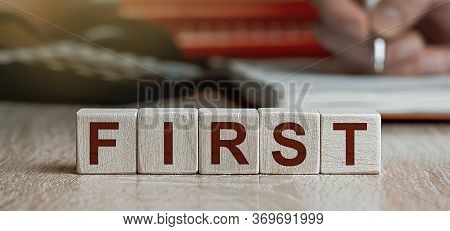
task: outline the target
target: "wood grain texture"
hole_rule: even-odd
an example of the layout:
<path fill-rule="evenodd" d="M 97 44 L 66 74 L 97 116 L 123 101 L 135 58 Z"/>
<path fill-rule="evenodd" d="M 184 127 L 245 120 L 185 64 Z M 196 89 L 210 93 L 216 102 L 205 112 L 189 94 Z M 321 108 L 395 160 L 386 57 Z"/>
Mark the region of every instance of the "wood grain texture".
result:
<path fill-rule="evenodd" d="M 320 173 L 325 174 L 379 174 L 381 170 L 381 118 L 380 114 L 374 111 L 366 110 L 353 112 L 341 111 L 321 111 L 321 169 Z"/>
<path fill-rule="evenodd" d="M 199 111 L 199 174 L 259 174 L 259 115 L 257 109 L 240 109 L 202 108 Z M 236 140 L 237 145 L 231 145 L 240 149 L 234 153 L 239 151 L 244 161 L 239 163 L 237 157 L 233 155 L 229 147 L 220 147 L 219 155 L 219 159 L 217 163 L 213 163 L 213 147 L 212 141 L 214 132 L 218 132 L 218 138 L 225 141 Z M 244 129 L 242 140 L 238 138 L 238 134 L 241 129 L 235 128 L 228 128 L 222 129 L 217 127 L 213 127 L 212 122 L 227 122 L 236 123 Z"/>
<path fill-rule="evenodd" d="M 77 112 L 77 173 L 82 174 L 132 174 L 136 173 L 136 169 L 137 115 L 137 109 L 82 109 Z M 90 158 L 91 150 L 95 143 L 99 146 L 96 148 L 97 156 L 94 163 Z M 113 127 L 105 127 L 105 125 L 117 125 Z M 103 124 L 96 128 L 92 126 Z M 96 141 L 91 143 L 92 138 Z"/>
<path fill-rule="evenodd" d="M 260 117 L 260 173 L 265 174 L 319 174 L 320 154 L 320 114 L 317 112 L 298 112 L 293 109 L 269 108 L 259 109 Z M 297 132 L 294 127 L 287 129 L 280 134 L 284 137 L 297 142 L 304 148 L 305 152 L 303 153 L 302 149 L 297 150 L 292 147 L 288 147 L 280 144 L 274 138 L 275 134 L 274 132 L 281 124 L 292 123 L 300 126 Z M 281 152 L 282 157 L 290 161 L 300 158 L 303 154 L 305 157 L 300 163 L 293 166 L 282 165 L 275 160 L 273 152 L 275 151 Z M 295 148 L 299 148 L 297 143 Z"/>
<path fill-rule="evenodd" d="M 0 102 L 0 175 L 0 210 L 7 210 L 450 210 L 450 124 L 384 124 L 382 132 L 383 169 L 380 175 L 248 175 L 244 176 L 182 175 L 171 176 L 157 175 L 75 175 L 76 129 L 76 114 L 78 106 L 21 104 Z"/>
<path fill-rule="evenodd" d="M 198 170 L 198 110 L 194 108 L 145 108 L 139 110 L 138 121 L 138 174 L 196 174 Z M 165 151 L 173 150 L 167 154 L 171 156 L 170 160 L 165 160 Z M 165 123 L 170 123 L 170 129 L 165 129 Z M 170 145 L 170 149 L 165 148 L 165 144 Z M 165 138 L 166 132 L 170 137 Z"/>

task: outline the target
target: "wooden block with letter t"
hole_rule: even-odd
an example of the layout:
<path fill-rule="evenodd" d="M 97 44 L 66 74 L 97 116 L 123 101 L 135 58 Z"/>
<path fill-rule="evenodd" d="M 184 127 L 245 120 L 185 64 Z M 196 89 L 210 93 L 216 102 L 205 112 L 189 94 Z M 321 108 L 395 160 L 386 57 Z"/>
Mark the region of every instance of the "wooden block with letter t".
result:
<path fill-rule="evenodd" d="M 352 110 L 321 110 L 321 173 L 326 174 L 379 174 L 381 170 L 381 118 L 380 114 L 374 111 L 367 110 L 367 111 L 362 110 L 358 111 Z"/>
<path fill-rule="evenodd" d="M 279 108 L 259 108 L 260 118 L 260 173 L 265 174 L 319 174 L 320 154 L 320 116 L 319 112 L 309 111 L 302 112 L 295 109 Z"/>
<path fill-rule="evenodd" d="M 259 115 L 257 109 L 230 109 L 208 108 L 201 108 L 199 112 L 199 170 L 200 174 L 258 174 L 259 170 Z"/>
<path fill-rule="evenodd" d="M 198 170 L 198 110 L 194 108 L 145 108 L 139 110 L 138 121 L 138 173 L 143 174 L 196 174 Z"/>
<path fill-rule="evenodd" d="M 84 174 L 136 174 L 136 138 L 137 116 L 137 109 L 80 109 L 77 114 L 77 173 Z"/>

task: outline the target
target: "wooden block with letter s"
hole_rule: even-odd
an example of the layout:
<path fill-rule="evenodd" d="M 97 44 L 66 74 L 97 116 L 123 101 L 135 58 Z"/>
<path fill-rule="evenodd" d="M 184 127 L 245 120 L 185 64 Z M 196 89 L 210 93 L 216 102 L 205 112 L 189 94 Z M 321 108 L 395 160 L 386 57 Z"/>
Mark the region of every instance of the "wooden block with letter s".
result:
<path fill-rule="evenodd" d="M 379 174 L 381 171 L 381 117 L 379 113 L 371 110 L 360 110 L 356 111 L 346 110 L 321 110 L 321 173 L 326 174 Z"/>
<path fill-rule="evenodd" d="M 198 170 L 198 110 L 194 108 L 144 108 L 139 110 L 138 121 L 138 173 L 143 174 L 196 174 Z"/>
<path fill-rule="evenodd" d="M 259 115 L 257 109 L 231 109 L 209 108 L 201 108 L 199 111 L 199 174 L 259 174 Z"/>
<path fill-rule="evenodd" d="M 299 111 L 295 109 L 281 108 L 259 108 L 260 118 L 260 173 L 265 174 L 319 174 L 320 154 L 320 113 L 312 111 Z"/>
<path fill-rule="evenodd" d="M 136 174 L 136 145 L 137 109 L 80 109 L 77 113 L 77 164 L 76 169 L 78 173 L 83 174 Z"/>

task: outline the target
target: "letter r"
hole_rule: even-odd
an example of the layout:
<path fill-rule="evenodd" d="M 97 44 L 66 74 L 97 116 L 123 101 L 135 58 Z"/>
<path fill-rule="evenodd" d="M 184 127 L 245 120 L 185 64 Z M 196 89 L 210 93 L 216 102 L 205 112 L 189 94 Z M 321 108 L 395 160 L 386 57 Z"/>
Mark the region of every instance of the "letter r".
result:
<path fill-rule="evenodd" d="M 228 148 L 236 160 L 240 165 L 245 165 L 249 164 L 248 160 L 247 160 L 242 152 L 237 146 L 243 142 L 244 142 L 246 136 L 246 132 L 245 128 L 242 124 L 234 122 L 212 122 L 211 125 L 211 164 L 216 165 L 220 164 L 220 147 L 224 147 Z M 234 130 L 238 136 L 233 140 L 220 140 L 220 131 L 225 129 Z"/>

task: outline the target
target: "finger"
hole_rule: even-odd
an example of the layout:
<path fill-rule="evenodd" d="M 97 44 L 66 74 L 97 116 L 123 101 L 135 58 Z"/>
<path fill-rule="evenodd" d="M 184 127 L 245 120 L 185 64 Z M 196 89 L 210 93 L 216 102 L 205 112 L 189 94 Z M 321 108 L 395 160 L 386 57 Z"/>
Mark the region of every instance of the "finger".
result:
<path fill-rule="evenodd" d="M 321 20 L 321 23 L 334 30 L 345 35 L 349 38 L 356 39 L 361 39 L 367 37 L 369 34 L 369 25 L 367 16 L 365 12 L 361 6 L 350 0 L 342 0 L 338 1 L 334 0 L 312 0 L 313 5 L 316 7 L 319 12 Z"/>
<path fill-rule="evenodd" d="M 447 4 L 444 4 L 441 6 L 432 10 L 429 15 L 418 23 L 416 29 L 417 27 L 429 42 L 437 44 L 450 44 L 450 27 L 447 22 L 450 22 L 450 1 L 448 1 Z"/>
<path fill-rule="evenodd" d="M 386 67 L 392 66 L 396 66 L 397 64 L 406 62 L 422 53 L 426 47 L 425 42 L 421 34 L 415 31 L 410 31 L 397 38 L 388 41 L 388 45 L 386 55 Z"/>
<path fill-rule="evenodd" d="M 446 74 L 450 73 L 450 47 L 428 47 L 425 51 L 418 55 L 414 58 L 402 64 L 397 65 L 396 67 L 392 66 L 387 69 L 386 70 L 385 74 L 396 75 L 425 75 L 442 74 Z"/>
<path fill-rule="evenodd" d="M 359 40 L 349 39 L 346 35 L 340 34 L 330 28 L 326 27 L 323 25 L 318 25 L 315 30 L 317 38 L 322 46 L 333 54 L 336 58 L 348 61 L 351 66 L 359 66 L 359 68 L 366 69 L 370 68 L 371 64 L 370 60 L 371 54 L 368 41 L 364 40 Z"/>
<path fill-rule="evenodd" d="M 376 33 L 380 34 L 385 37 L 390 38 L 397 36 L 410 28 L 417 23 L 418 19 L 419 20 L 427 14 L 427 10 L 434 4 L 438 4 L 440 2 L 449 1 L 447 0 L 382 0 L 372 12 L 370 15 L 370 19 L 373 29 Z"/>
<path fill-rule="evenodd" d="M 373 44 L 371 39 L 361 40 L 350 40 L 339 34 L 335 35 L 336 33 L 330 29 L 320 25 L 316 30 L 317 37 L 323 46 L 334 54 L 340 59 L 345 61 L 347 67 L 353 71 L 356 70 L 359 72 L 373 72 L 373 61 L 371 48 Z M 407 60 L 412 58 L 423 52 L 425 48 L 425 44 L 421 35 L 417 32 L 411 31 L 400 37 L 393 40 L 389 41 L 387 50 L 386 61 L 386 66 L 394 66 L 399 63 L 403 63 Z"/>

